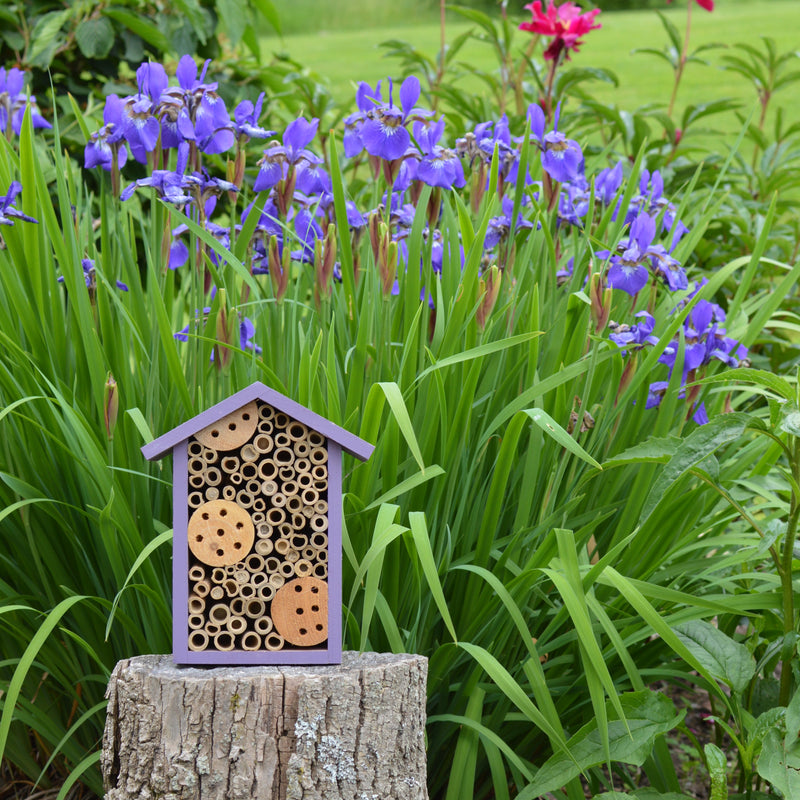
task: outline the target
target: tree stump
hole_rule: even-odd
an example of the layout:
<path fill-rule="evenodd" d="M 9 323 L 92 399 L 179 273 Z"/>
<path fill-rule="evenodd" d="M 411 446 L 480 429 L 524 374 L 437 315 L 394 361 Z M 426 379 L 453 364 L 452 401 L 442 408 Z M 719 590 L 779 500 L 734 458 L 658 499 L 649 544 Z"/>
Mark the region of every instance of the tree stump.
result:
<path fill-rule="evenodd" d="M 422 656 L 344 652 L 341 665 L 292 667 L 227 667 L 205 668 L 175 666 L 170 655 L 149 655 L 120 661 L 113 671 L 107 692 L 108 706 L 101 763 L 107 800 L 279 800 L 342 799 L 365 800 L 427 800 L 426 759 L 424 738 L 427 662 Z"/>

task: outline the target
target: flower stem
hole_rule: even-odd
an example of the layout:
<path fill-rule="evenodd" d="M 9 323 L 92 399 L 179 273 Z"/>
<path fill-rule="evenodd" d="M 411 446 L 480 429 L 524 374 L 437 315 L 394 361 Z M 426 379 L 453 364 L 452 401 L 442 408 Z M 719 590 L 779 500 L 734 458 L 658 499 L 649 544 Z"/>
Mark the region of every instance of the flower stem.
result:
<path fill-rule="evenodd" d="M 793 491 L 782 556 L 782 565 L 780 577 L 782 586 L 783 602 L 784 629 L 785 639 L 795 631 L 795 613 L 793 587 L 793 570 L 794 548 L 800 514 L 800 499 Z M 784 651 L 781 668 L 779 704 L 787 707 L 791 698 L 792 680 L 792 664 L 796 647 L 792 644 L 788 652 Z M 791 466 L 792 474 L 796 483 L 800 478 L 800 439 L 795 438 L 792 448 L 793 456 Z"/>

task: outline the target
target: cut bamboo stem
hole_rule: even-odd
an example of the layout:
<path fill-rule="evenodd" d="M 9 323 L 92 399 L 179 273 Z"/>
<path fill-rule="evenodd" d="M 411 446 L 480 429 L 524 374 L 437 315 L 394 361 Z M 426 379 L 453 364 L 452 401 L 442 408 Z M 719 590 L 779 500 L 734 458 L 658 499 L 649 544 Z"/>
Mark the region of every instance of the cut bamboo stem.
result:
<path fill-rule="evenodd" d="M 246 651 L 257 651 L 261 649 L 261 638 L 255 631 L 248 631 L 242 638 L 242 649 Z"/>
<path fill-rule="evenodd" d="M 217 650 L 225 652 L 233 650 L 235 641 L 234 637 L 229 631 L 221 631 L 213 637 L 214 645 Z"/>
<path fill-rule="evenodd" d="M 188 644 L 191 651 L 203 651 L 207 649 L 209 642 L 208 634 L 202 630 L 195 630 L 189 635 Z"/>

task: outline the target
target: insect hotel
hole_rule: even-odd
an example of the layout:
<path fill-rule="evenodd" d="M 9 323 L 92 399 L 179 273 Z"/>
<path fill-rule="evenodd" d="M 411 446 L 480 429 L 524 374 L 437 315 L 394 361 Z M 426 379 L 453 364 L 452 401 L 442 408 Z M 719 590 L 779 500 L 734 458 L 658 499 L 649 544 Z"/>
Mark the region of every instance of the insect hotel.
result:
<path fill-rule="evenodd" d="M 173 454 L 173 658 L 178 664 L 332 664 L 341 662 L 341 578 L 342 451 L 365 461 L 372 454 L 373 446 L 258 381 L 144 446 L 141 451 L 149 461 Z"/>

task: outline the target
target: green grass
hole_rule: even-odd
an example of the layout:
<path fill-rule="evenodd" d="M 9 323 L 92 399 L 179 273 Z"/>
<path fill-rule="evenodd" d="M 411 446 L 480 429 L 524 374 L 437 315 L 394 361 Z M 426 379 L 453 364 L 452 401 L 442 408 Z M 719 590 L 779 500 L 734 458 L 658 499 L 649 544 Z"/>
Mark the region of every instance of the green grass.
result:
<path fill-rule="evenodd" d="M 316 33 L 264 39 L 264 54 L 284 52 L 327 81 L 336 101 L 352 103 L 355 86 L 361 79 L 372 83 L 387 76 L 400 74 L 399 62 L 386 58 L 379 44 L 390 39 L 408 40 L 419 50 L 432 56 L 438 51 L 440 32 L 436 22 L 406 23 L 353 30 L 336 30 L 333 25 Z M 572 59 L 575 66 L 607 68 L 616 73 L 620 82 L 617 88 L 598 83 L 592 85 L 596 99 L 628 109 L 650 102 L 667 102 L 672 86 L 672 74 L 666 63 L 648 55 L 632 52 L 637 48 L 649 47 L 662 48 L 668 40 L 655 11 L 602 13 L 603 28 L 588 35 L 582 50 Z M 761 0 L 745 3 L 727 3 L 721 0 L 712 14 L 695 6 L 692 17 L 691 47 L 717 42 L 729 45 L 744 41 L 757 44 L 759 35 L 773 37 L 781 52 L 797 46 L 796 30 L 800 29 L 800 4 L 789 0 Z M 719 51 L 707 51 L 706 55 L 713 66 L 688 65 L 678 97 L 678 107 L 725 97 L 737 98 L 749 107 L 755 102 L 755 91 L 741 77 L 719 68 Z M 462 49 L 459 60 L 485 70 L 496 69 L 493 53 L 487 45 L 472 40 Z M 790 116 L 795 116 L 800 96 L 800 89 L 795 88 L 776 96 Z M 349 0 L 337 6 L 336 26 L 345 24 L 350 8 L 365 4 L 362 0 Z M 447 41 L 471 27 L 453 14 L 447 24 Z M 678 7 L 669 9 L 664 13 L 683 32 L 687 10 Z M 300 0 L 299 5 L 315 18 L 318 11 L 326 18 L 319 4 L 310 0 Z M 472 90 L 479 88 L 474 79 L 461 79 L 456 83 Z M 517 51 L 527 43 L 527 39 L 520 33 L 514 41 Z M 412 6 L 401 3 L 401 11 L 413 13 Z M 737 123 L 729 116 L 732 128 Z"/>

